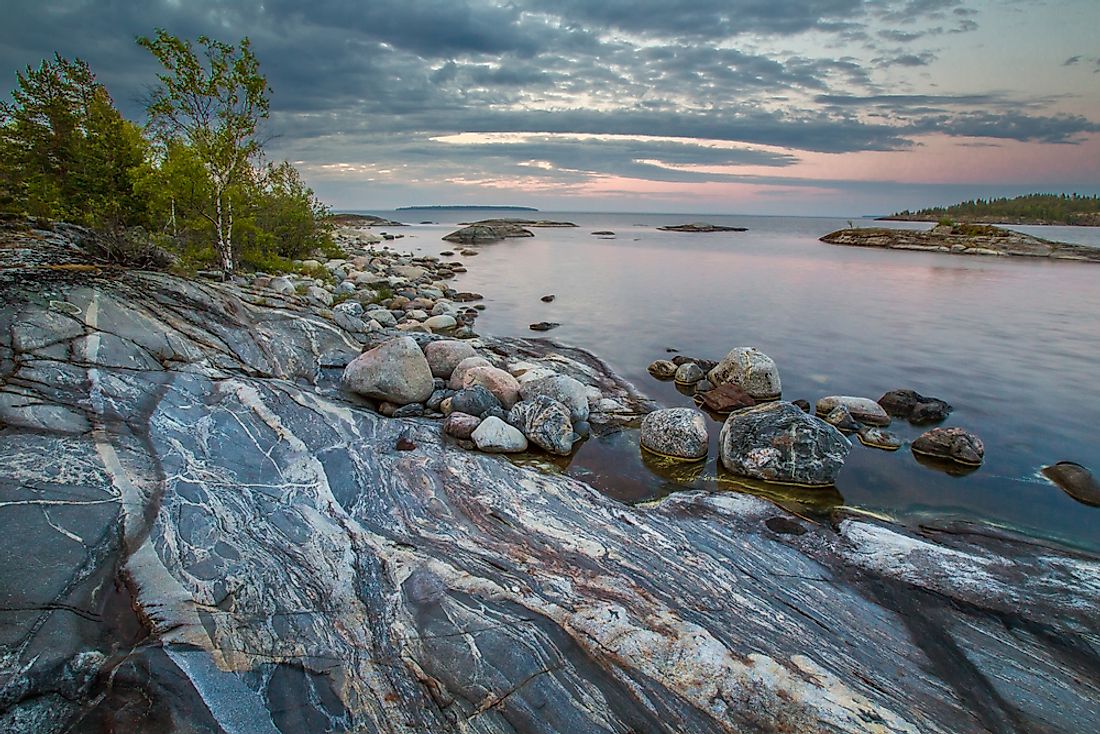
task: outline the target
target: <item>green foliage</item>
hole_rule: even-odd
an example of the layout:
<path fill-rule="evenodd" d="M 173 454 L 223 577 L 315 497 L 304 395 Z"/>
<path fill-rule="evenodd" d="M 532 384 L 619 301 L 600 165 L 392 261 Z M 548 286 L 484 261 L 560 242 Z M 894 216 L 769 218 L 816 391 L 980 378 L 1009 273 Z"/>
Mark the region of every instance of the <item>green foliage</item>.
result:
<path fill-rule="evenodd" d="M 134 182 L 148 170 L 148 145 L 137 126 L 121 117 L 105 88 L 99 84 L 83 59 L 68 60 L 56 54 L 54 58 L 18 73 L 11 101 L 0 103 L 0 208 L 12 212 L 100 227 L 130 226 L 145 223 L 147 214 L 145 203 L 134 191 Z"/>
<path fill-rule="evenodd" d="M 197 40 L 202 49 L 201 57 L 191 42 L 176 37 L 158 28 L 153 38 L 141 37 L 137 42 L 152 53 L 166 70 L 157 76 L 162 85 L 154 91 L 147 109 L 153 134 L 165 145 L 181 140 L 191 147 L 204 168 L 212 194 L 210 204 L 203 213 L 215 229 L 215 241 L 225 272 L 233 271 L 237 257 L 234 247 L 234 203 L 240 192 L 233 189 L 247 186 L 253 174 L 251 163 L 262 150 L 256 135 L 260 119 L 267 118 L 269 110 L 268 95 L 270 91 L 247 37 L 236 47 L 201 35 Z"/>
<path fill-rule="evenodd" d="M 1028 222 L 1052 224 L 1100 224 L 1100 196 L 1090 196 L 1075 194 L 1040 194 L 1036 193 L 1013 198 L 977 199 L 946 207 L 936 207 L 923 209 L 913 212 L 906 210 L 895 216 L 915 216 L 925 218 L 935 216 L 958 220 L 977 220 L 1011 222 Z"/>

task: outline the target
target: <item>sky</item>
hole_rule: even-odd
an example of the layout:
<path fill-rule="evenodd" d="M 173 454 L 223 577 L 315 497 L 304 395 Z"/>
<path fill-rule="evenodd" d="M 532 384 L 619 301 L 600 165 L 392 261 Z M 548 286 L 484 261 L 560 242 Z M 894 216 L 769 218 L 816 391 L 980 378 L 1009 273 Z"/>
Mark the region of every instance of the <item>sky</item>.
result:
<path fill-rule="evenodd" d="M 17 70 L 57 53 L 86 59 L 127 117 L 138 121 L 158 68 L 134 38 L 160 27 L 182 37 L 209 36 L 232 43 L 248 35 L 272 89 L 271 114 L 263 129 L 269 157 L 293 161 L 321 199 L 338 210 L 383 210 L 406 205 L 524 204 L 545 210 L 859 216 L 1033 191 L 1100 193 L 1100 0 L 516 0 L 506 3 L 471 0 L 239 0 L 231 3 L 208 0 L 5 0 L 0 33 L 0 94 L 9 95 Z"/>

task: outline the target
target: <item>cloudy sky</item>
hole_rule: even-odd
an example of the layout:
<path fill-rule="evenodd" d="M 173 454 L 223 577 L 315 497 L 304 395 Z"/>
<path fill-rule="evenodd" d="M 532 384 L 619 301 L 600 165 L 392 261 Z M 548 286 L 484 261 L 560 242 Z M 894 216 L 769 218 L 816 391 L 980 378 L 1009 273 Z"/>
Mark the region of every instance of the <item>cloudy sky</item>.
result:
<path fill-rule="evenodd" d="M 340 209 L 382 209 L 411 204 L 520 204 L 562 210 L 861 215 L 987 196 L 1042 191 L 1100 192 L 1100 0 L 516 0 L 506 3 L 483 0 L 239 0 L 231 3 L 208 0 L 5 0 L 0 32 L 0 92 L 7 96 L 18 69 L 56 52 L 87 59 L 128 117 L 142 119 L 141 100 L 157 68 L 133 38 L 159 27 L 188 38 L 204 33 L 229 42 L 249 35 L 272 88 L 271 155 L 295 162 L 324 200 Z"/>

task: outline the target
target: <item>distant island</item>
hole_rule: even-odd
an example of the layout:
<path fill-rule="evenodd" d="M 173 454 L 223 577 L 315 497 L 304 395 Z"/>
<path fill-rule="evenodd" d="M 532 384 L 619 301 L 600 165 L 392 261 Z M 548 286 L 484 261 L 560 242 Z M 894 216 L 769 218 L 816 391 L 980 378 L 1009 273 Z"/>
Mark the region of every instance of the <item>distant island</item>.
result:
<path fill-rule="evenodd" d="M 514 211 L 528 211 L 535 212 L 540 211 L 536 208 L 521 206 L 497 205 L 424 205 L 422 206 L 410 206 L 398 207 L 395 211 L 437 210 L 491 210 Z"/>
<path fill-rule="evenodd" d="M 905 210 L 879 219 L 883 221 L 930 221 L 939 222 L 948 220 L 967 223 L 1049 225 L 1100 226 L 1100 196 L 1084 196 L 1075 194 L 1031 194 L 1013 198 L 977 199 L 946 207 L 933 207 L 914 211 Z"/>

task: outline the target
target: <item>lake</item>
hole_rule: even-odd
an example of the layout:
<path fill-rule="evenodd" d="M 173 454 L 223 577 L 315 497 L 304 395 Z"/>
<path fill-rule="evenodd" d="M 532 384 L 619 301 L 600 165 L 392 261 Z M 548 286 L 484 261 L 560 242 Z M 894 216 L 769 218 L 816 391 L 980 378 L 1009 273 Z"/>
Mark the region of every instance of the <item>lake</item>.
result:
<path fill-rule="evenodd" d="M 712 450 L 706 465 L 668 467 L 641 456 L 634 431 L 587 441 L 567 469 L 625 502 L 649 501 L 681 488 L 748 491 L 769 496 L 797 512 L 822 513 L 840 504 L 915 524 L 927 519 L 989 522 L 1070 547 L 1100 551 L 1100 509 L 1079 503 L 1038 474 L 1043 465 L 1072 460 L 1100 473 L 1100 265 L 853 248 L 822 244 L 818 237 L 849 225 L 849 219 L 778 217 L 423 210 L 371 213 L 408 222 L 432 219 L 435 224 L 404 227 L 397 247 L 431 255 L 453 248 L 439 239 L 465 221 L 501 216 L 574 221 L 578 228 L 533 230 L 536 236 L 480 246 L 478 257 L 460 257 L 470 268 L 454 282 L 457 288 L 484 293 L 487 309 L 476 323 L 479 332 L 503 336 L 539 336 L 527 326 L 540 320 L 562 323 L 548 337 L 593 351 L 653 399 L 666 406 L 692 406 L 691 399 L 645 372 L 649 363 L 672 353 L 719 360 L 733 346 L 755 346 L 772 357 L 780 368 L 786 400 L 841 394 L 877 398 L 890 389 L 907 388 L 947 400 L 956 409 L 943 425 L 965 427 L 984 439 L 985 465 L 967 476 L 953 476 L 917 463 L 907 444 L 924 430 L 896 420 L 890 428 L 907 442 L 900 452 L 889 453 L 855 444 L 834 490 L 793 490 L 739 485 L 718 467 L 716 445 L 720 424 L 711 422 Z M 1100 228 L 1017 227 L 1038 236 L 1100 246 Z M 747 232 L 695 234 L 659 232 L 657 226 L 695 221 L 749 228 Z M 931 227 L 927 224 L 852 220 L 858 226 Z M 614 240 L 595 237 L 595 230 L 614 230 Z M 552 304 L 539 301 L 546 294 L 557 295 Z"/>

